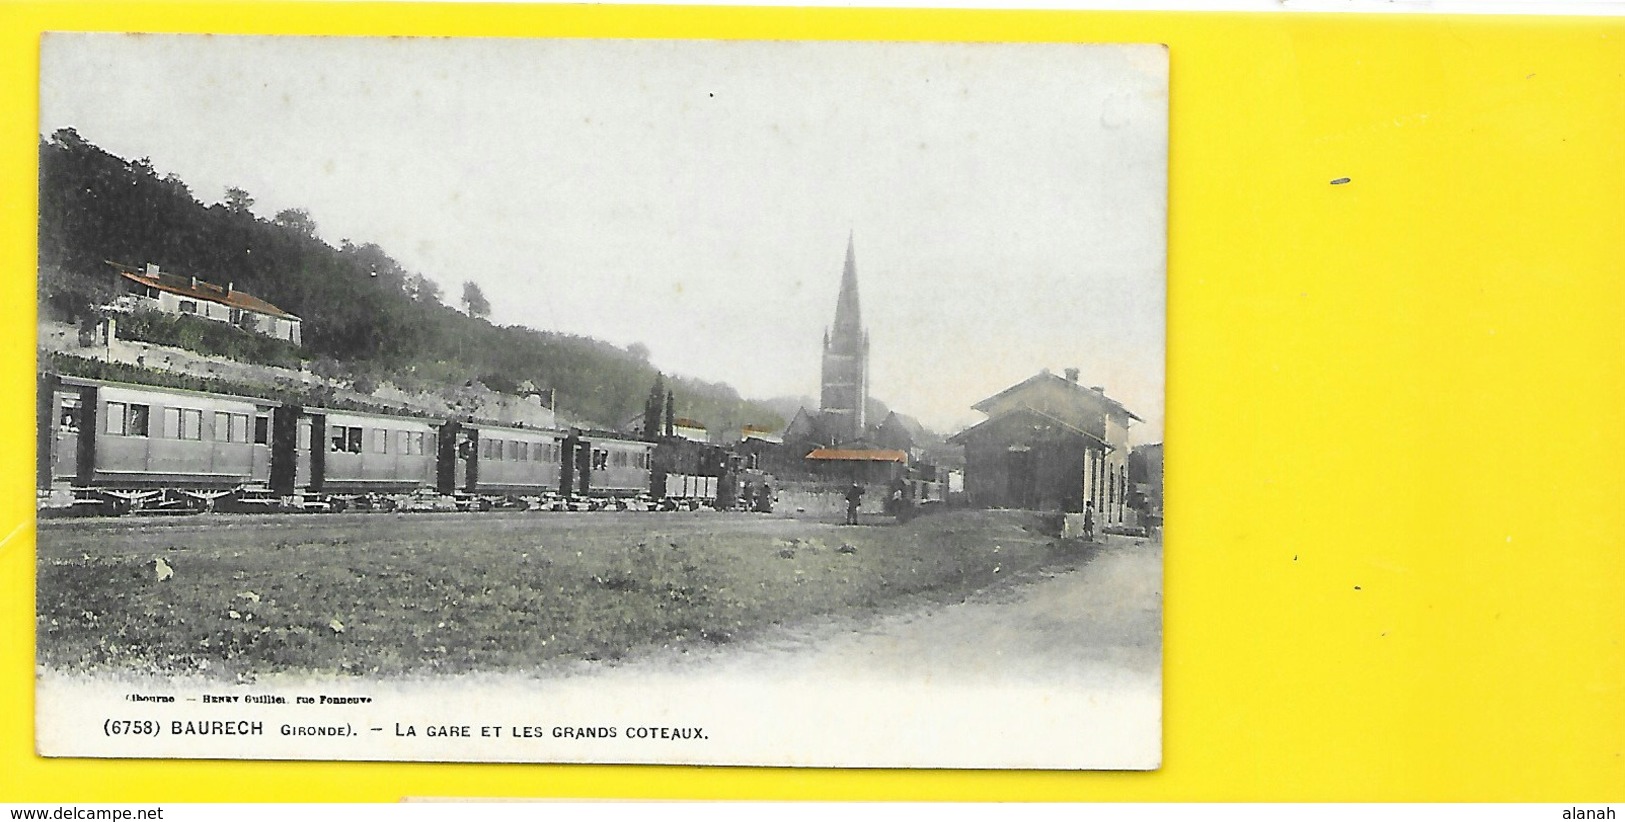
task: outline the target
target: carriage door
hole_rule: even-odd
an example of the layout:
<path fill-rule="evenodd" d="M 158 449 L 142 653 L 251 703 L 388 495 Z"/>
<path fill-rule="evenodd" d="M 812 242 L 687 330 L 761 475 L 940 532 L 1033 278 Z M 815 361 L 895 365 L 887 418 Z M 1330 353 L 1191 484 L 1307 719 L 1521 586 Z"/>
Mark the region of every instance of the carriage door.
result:
<path fill-rule="evenodd" d="M 589 494 L 592 473 L 594 468 L 595 450 L 591 446 L 591 442 L 582 442 L 576 453 L 578 492 L 583 495 Z"/>
<path fill-rule="evenodd" d="M 82 417 L 82 398 L 78 392 L 56 391 L 54 398 L 54 433 L 51 445 L 51 475 L 54 481 L 75 480 L 78 470 L 79 439 Z"/>
<path fill-rule="evenodd" d="M 459 427 L 457 434 L 456 488 L 471 493 L 475 492 L 478 479 L 478 464 L 480 444 L 477 429 L 466 429 Z"/>
<path fill-rule="evenodd" d="M 295 488 L 303 488 L 310 487 L 312 477 L 314 473 L 313 458 L 314 450 L 312 444 L 315 440 L 314 421 L 308 416 L 300 414 L 296 421 L 295 444 Z"/>

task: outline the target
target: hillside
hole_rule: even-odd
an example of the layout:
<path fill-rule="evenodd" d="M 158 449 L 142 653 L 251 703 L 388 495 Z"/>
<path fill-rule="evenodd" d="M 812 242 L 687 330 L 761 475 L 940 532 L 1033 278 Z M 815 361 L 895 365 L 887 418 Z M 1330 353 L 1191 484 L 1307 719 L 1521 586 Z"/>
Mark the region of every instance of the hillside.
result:
<path fill-rule="evenodd" d="M 161 175 L 146 159 L 126 160 L 102 150 L 67 128 L 40 142 L 39 290 L 42 316 L 72 321 L 91 317 L 113 294 L 110 260 L 140 266 L 151 262 L 170 272 L 216 282 L 229 282 L 304 319 L 304 348 L 295 353 L 354 384 L 388 381 L 409 390 L 477 381 L 502 392 L 524 387 L 556 394 L 559 411 L 604 426 L 617 426 L 641 411 L 656 374 L 638 345 L 629 350 L 592 338 L 488 323 L 488 299 L 481 294 L 466 313 L 443 303 L 441 286 L 423 273 L 408 271 L 376 244 L 343 242 L 338 249 L 319 239 L 308 213 L 288 208 L 269 220 L 254 215 L 248 193 L 230 189 L 224 202 L 205 206 L 176 175 Z M 681 414 L 721 431 L 736 431 L 744 424 L 780 426 L 785 420 L 771 408 L 744 400 L 727 384 L 667 376 Z M 204 345 L 194 333 L 190 342 L 157 341 L 194 347 Z"/>

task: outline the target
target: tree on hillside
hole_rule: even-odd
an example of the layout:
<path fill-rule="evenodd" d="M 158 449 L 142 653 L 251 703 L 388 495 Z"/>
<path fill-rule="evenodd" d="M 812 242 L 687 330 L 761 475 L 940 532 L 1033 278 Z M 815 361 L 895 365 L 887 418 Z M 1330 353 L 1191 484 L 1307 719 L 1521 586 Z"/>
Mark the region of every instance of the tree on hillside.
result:
<path fill-rule="evenodd" d="M 489 316 L 491 309 L 491 305 L 476 282 L 469 280 L 464 283 L 462 302 L 469 317 L 484 318 Z"/>
<path fill-rule="evenodd" d="M 642 429 L 644 438 L 652 441 L 656 439 L 660 431 L 662 412 L 666 391 L 663 375 L 657 372 L 655 381 L 652 386 L 645 404 Z"/>
<path fill-rule="evenodd" d="M 236 213 L 247 213 L 255 203 L 254 199 L 246 190 L 236 187 L 228 187 L 225 192 L 224 205 L 229 212 Z"/>
<path fill-rule="evenodd" d="M 675 433 L 675 401 L 674 394 L 668 390 L 666 395 L 665 404 L 665 436 L 673 436 Z"/>
<path fill-rule="evenodd" d="M 277 225 L 295 231 L 307 237 L 315 238 L 317 234 L 317 225 L 305 209 L 297 208 L 288 208 L 277 213 L 272 221 Z"/>
<path fill-rule="evenodd" d="M 404 288 L 406 294 L 416 302 L 423 303 L 439 304 L 442 297 L 442 290 L 438 283 L 421 274 L 414 274 L 407 278 Z"/>

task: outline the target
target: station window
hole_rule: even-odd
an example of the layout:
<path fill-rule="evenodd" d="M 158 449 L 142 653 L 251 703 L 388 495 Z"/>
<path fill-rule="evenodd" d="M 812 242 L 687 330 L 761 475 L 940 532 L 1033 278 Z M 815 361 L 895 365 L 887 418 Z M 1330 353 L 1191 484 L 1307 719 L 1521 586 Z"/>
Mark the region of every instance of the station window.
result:
<path fill-rule="evenodd" d="M 254 442 L 257 444 L 269 444 L 269 416 L 264 414 L 260 414 L 255 416 L 254 429 Z"/>

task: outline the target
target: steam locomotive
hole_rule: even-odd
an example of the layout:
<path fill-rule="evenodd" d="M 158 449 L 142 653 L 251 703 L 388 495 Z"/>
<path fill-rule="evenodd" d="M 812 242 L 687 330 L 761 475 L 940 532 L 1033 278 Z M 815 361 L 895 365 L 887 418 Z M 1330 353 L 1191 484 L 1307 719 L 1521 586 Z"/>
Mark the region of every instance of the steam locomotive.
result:
<path fill-rule="evenodd" d="M 742 474 L 738 456 L 718 446 L 672 438 L 651 442 L 593 429 L 543 429 L 399 414 L 370 413 L 283 403 L 257 398 L 46 374 L 39 385 L 37 491 L 41 512 L 118 514 L 133 511 L 258 511 L 548 509 L 552 510 L 730 508 L 738 502 Z"/>

